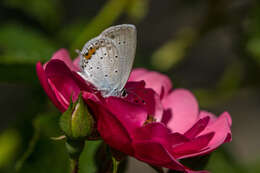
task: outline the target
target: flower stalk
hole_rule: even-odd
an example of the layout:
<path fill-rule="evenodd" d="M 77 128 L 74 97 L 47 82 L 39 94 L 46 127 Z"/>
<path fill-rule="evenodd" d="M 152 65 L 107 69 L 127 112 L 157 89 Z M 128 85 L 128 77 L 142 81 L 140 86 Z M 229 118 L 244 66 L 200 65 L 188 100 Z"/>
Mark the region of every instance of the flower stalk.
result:
<path fill-rule="evenodd" d="M 118 166 L 120 162 L 115 159 L 117 158 L 113 157 L 112 156 L 113 166 L 113 172 L 111 173 L 117 173 L 118 169 Z"/>
<path fill-rule="evenodd" d="M 78 159 L 76 160 L 71 159 L 70 161 L 71 163 L 71 173 L 78 173 L 79 171 L 79 160 Z"/>

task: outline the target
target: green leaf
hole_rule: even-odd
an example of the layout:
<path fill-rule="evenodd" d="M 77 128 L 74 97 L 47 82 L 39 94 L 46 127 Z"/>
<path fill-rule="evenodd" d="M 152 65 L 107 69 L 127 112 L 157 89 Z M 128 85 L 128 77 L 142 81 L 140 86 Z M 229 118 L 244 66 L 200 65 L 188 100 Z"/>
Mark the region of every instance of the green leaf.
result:
<path fill-rule="evenodd" d="M 45 61 L 49 60 L 51 56 L 54 52 L 56 48 L 55 44 L 48 39 L 42 34 L 32 29 L 18 24 L 13 23 L 11 24 L 7 24 L 0 27 L 0 63 L 5 64 L 34 64 L 38 61 Z"/>

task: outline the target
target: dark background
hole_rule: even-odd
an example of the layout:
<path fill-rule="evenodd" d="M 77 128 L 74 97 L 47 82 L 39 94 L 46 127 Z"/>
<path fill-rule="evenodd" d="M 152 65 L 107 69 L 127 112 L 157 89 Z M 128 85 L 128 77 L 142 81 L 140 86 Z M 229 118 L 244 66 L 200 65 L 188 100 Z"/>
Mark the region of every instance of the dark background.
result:
<path fill-rule="evenodd" d="M 136 25 L 138 32 L 138 38 L 137 53 L 134 66 L 156 70 L 166 74 L 172 79 L 173 86 L 177 88 L 182 87 L 192 90 L 199 101 L 201 109 L 206 109 L 218 115 L 227 110 L 231 114 L 233 121 L 232 131 L 233 135 L 233 142 L 225 145 L 213 153 L 206 168 L 214 173 L 220 172 L 237 173 L 255 173 L 260 172 L 260 135 L 260 95 L 259 91 L 260 81 L 260 2 L 251 0 L 117 0 L 67 1 L 57 0 L 1 0 L 0 5 L 0 106 L 1 110 L 0 123 L 0 172 L 43 172 L 68 172 L 69 168 L 68 158 L 62 141 L 51 141 L 50 137 L 61 135 L 58 125 L 59 112 L 51 104 L 44 93 L 38 81 L 35 70 L 35 65 L 37 61 L 45 62 L 50 59 L 51 55 L 60 48 L 66 48 L 70 51 L 72 58 L 76 56 L 74 52 L 76 48 L 80 49 L 86 41 L 97 35 L 104 29 L 112 25 L 124 23 L 131 23 Z M 95 172 L 97 163 L 92 158 L 100 142 L 88 142 L 81 159 L 82 164 L 80 172 Z M 152 168 L 131 159 L 128 169 L 128 173 L 137 172 L 151 172 Z"/>

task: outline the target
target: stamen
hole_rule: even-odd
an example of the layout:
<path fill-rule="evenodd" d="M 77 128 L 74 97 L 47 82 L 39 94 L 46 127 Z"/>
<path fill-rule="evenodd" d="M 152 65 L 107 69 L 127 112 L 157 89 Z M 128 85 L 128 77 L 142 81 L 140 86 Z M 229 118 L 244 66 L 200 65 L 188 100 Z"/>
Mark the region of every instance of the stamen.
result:
<path fill-rule="evenodd" d="M 155 116 L 149 115 L 148 114 L 147 119 L 144 123 L 143 125 L 145 126 L 146 125 L 157 121 L 156 120 L 154 117 Z"/>

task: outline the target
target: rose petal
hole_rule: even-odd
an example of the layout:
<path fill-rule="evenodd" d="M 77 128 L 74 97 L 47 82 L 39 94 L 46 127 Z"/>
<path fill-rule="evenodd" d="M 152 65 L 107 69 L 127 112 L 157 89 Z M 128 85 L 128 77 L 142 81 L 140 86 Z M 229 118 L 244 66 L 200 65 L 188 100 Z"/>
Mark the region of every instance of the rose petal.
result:
<path fill-rule="evenodd" d="M 44 70 L 40 62 L 39 61 L 36 65 L 36 69 L 37 75 L 42 86 L 44 90 L 54 105 L 62 112 L 64 112 L 65 111 L 67 107 L 65 107 L 62 105 L 60 103 L 57 99 L 54 93 L 52 88 L 50 86 L 48 82 L 48 79 Z"/>
<path fill-rule="evenodd" d="M 199 119 L 199 121 L 193 125 L 193 127 L 191 128 L 186 132 L 184 134 L 186 137 L 191 139 L 196 137 L 199 133 L 203 131 L 208 124 L 210 119 L 210 117 L 208 116 L 206 117 L 205 117 L 201 119 Z"/>
<path fill-rule="evenodd" d="M 153 116 L 156 120 L 158 122 L 160 122 L 162 118 L 163 114 L 163 107 L 160 100 L 159 96 L 151 89 L 144 88 L 142 84 L 144 84 L 144 82 L 140 81 L 142 82 L 128 82 L 126 86 L 127 92 L 129 93 L 126 99 L 127 100 L 130 102 L 141 105 L 145 107 L 149 115 Z"/>
<path fill-rule="evenodd" d="M 144 127 L 137 128 L 134 134 L 134 139 L 137 140 L 147 140 L 160 141 L 161 143 L 165 143 L 168 139 L 169 136 L 171 132 L 164 124 L 160 123 L 149 123 L 149 124 L 142 126 Z"/>
<path fill-rule="evenodd" d="M 147 118 L 147 113 L 145 109 L 142 105 L 138 105 L 133 103 L 131 103 L 120 98 L 114 97 L 109 97 L 105 99 L 106 101 L 105 105 L 108 110 L 120 121 L 130 134 L 132 132 L 137 128 L 140 127 L 143 125 Z"/>
<path fill-rule="evenodd" d="M 80 61 L 80 57 L 75 58 L 73 61 L 73 65 L 77 68 L 78 72 L 80 70 L 79 65 Z"/>
<path fill-rule="evenodd" d="M 140 76 L 144 75 L 144 74 L 148 73 L 148 70 L 147 70 L 143 68 L 136 68 L 134 69 L 133 69 L 129 77 L 128 81 L 139 81 L 140 80 Z"/>
<path fill-rule="evenodd" d="M 168 121 L 168 122 L 167 126 L 174 132 L 184 133 L 185 132 L 194 125 L 194 124 L 198 119 L 198 114 L 199 110 L 197 101 L 191 92 L 187 90 L 183 89 L 177 89 L 172 92 L 164 99 L 162 101 L 163 105 L 166 110 L 169 108 L 172 114 L 171 117 Z"/>
<path fill-rule="evenodd" d="M 231 119 L 230 115 L 226 112 L 222 113 L 217 119 L 206 127 L 200 134 L 201 136 L 210 132 L 214 132 L 215 134 L 214 136 L 209 143 L 206 149 L 198 153 L 195 153 L 189 156 L 186 157 L 188 157 L 200 155 L 208 153 L 212 151 L 218 147 L 222 144 L 226 142 L 230 142 L 232 140 L 231 133 L 231 128 L 230 130 L 231 124 Z"/>
<path fill-rule="evenodd" d="M 153 165 L 165 167 L 175 170 L 184 171 L 185 169 L 181 163 L 180 163 L 170 155 L 168 151 L 159 143 L 151 141 L 134 141 L 133 144 L 135 153 L 135 157 L 140 160 L 148 163 Z"/>
<path fill-rule="evenodd" d="M 167 140 L 168 140 L 171 145 L 171 147 L 175 147 L 179 145 L 190 141 L 188 138 L 183 135 L 179 133 L 174 133 L 170 134 Z"/>
<path fill-rule="evenodd" d="M 78 70 L 77 66 L 74 65 L 70 57 L 69 52 L 65 49 L 61 48 L 63 49 L 60 49 L 54 53 L 51 59 L 52 60 L 60 60 L 64 62 L 71 71 L 78 71 Z M 44 65 L 44 70 L 45 68 L 48 63 L 48 62 Z"/>
<path fill-rule="evenodd" d="M 65 103 L 69 103 L 70 101 L 71 96 L 73 101 L 75 101 L 78 97 L 79 92 L 80 94 L 80 89 L 77 83 L 78 82 L 75 82 L 73 73 L 70 70 L 63 61 L 59 60 L 51 60 L 46 66 L 46 67 L 45 71 L 48 78 L 51 82 L 48 82 L 52 85 L 56 95 L 59 98 Z"/>
<path fill-rule="evenodd" d="M 145 84 L 146 88 L 151 88 L 159 95 L 161 99 L 168 94 L 172 87 L 171 81 L 167 76 L 157 72 L 153 71 L 148 71 L 144 69 L 134 69 L 130 75 L 129 81 L 139 81 L 144 80 L 146 85 Z"/>
<path fill-rule="evenodd" d="M 131 138 L 125 127 L 122 124 L 117 118 L 116 116 L 115 116 L 109 111 L 105 108 L 103 107 L 99 107 L 98 109 L 99 113 L 97 117 L 98 118 L 97 125 L 98 130 L 100 134 L 105 141 L 107 143 L 112 147 L 127 154 L 132 155 L 133 155 L 133 150 L 131 147 Z"/>
<path fill-rule="evenodd" d="M 190 157 L 191 154 L 197 153 L 197 152 L 202 150 L 203 148 L 207 147 L 210 141 L 213 137 L 214 136 L 214 132 L 211 132 L 204 135 L 202 135 L 194 139 L 189 142 L 187 142 L 172 148 L 171 152 L 176 158 L 180 159 L 188 157 L 187 154 Z"/>
<path fill-rule="evenodd" d="M 207 124 L 210 124 L 216 120 L 218 118 L 212 113 L 208 112 L 204 110 L 201 110 L 199 114 L 199 118 L 201 119 L 206 117 L 210 117 L 209 123 Z"/>
<path fill-rule="evenodd" d="M 185 169 L 186 173 L 211 173 L 208 171 L 203 170 L 199 171 L 195 171 L 187 169 L 186 170 Z"/>

